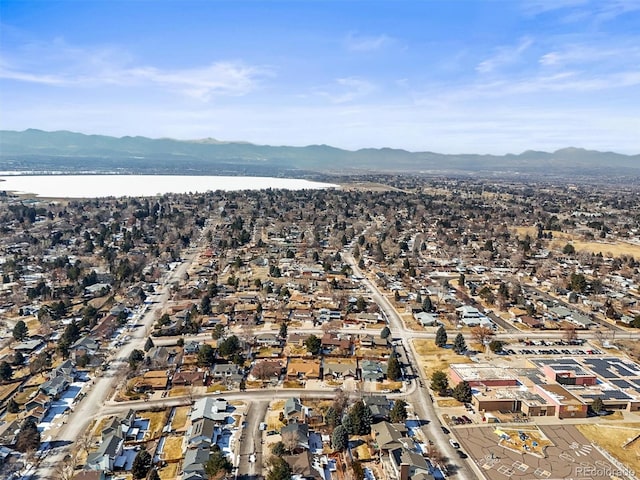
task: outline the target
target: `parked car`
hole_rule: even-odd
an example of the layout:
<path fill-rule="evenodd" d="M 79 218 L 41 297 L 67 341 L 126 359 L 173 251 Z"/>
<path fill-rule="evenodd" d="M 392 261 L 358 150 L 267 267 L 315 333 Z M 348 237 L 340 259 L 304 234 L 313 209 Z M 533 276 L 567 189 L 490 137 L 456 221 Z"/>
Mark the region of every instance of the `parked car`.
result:
<path fill-rule="evenodd" d="M 449 442 L 454 449 L 459 449 L 460 447 L 459 443 L 458 443 L 454 440 L 453 439 L 449 439 Z"/>

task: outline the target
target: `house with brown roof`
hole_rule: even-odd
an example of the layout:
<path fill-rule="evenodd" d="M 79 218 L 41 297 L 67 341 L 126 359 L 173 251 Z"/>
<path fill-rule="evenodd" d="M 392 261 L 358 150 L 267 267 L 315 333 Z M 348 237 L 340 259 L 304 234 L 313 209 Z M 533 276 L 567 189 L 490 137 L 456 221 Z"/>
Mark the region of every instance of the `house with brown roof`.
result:
<path fill-rule="evenodd" d="M 172 385 L 177 386 L 203 386 L 206 382 L 207 376 L 207 372 L 195 371 L 179 371 L 174 374 L 172 381 Z"/>
<path fill-rule="evenodd" d="M 142 377 L 138 377 L 138 379 L 134 385 L 134 390 L 141 392 L 151 390 L 165 390 L 168 386 L 169 379 L 166 370 L 150 370 L 152 371 L 145 372 Z"/>
<path fill-rule="evenodd" d="M 314 359 L 307 359 L 295 358 L 289 360 L 287 367 L 287 379 L 291 380 L 302 379 L 306 380 L 311 379 L 321 379 L 321 361 Z"/>

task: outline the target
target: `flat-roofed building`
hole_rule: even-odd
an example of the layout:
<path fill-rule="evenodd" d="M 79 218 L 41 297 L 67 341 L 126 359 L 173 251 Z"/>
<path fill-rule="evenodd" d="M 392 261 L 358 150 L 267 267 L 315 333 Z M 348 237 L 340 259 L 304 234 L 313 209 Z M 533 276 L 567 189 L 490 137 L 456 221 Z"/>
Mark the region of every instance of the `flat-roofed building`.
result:
<path fill-rule="evenodd" d="M 534 386 L 535 391 L 541 395 L 546 400 L 556 407 L 555 412 L 555 416 L 560 419 L 567 418 L 586 418 L 588 411 L 588 405 L 575 396 L 562 386 L 558 384 L 539 384 Z"/>
<path fill-rule="evenodd" d="M 501 387 L 516 386 L 519 384 L 518 379 L 508 368 L 494 366 L 487 363 L 479 363 L 477 364 L 451 364 L 449 368 L 449 374 L 451 378 L 451 382 L 454 386 L 463 381 L 468 382 L 471 387 Z"/>

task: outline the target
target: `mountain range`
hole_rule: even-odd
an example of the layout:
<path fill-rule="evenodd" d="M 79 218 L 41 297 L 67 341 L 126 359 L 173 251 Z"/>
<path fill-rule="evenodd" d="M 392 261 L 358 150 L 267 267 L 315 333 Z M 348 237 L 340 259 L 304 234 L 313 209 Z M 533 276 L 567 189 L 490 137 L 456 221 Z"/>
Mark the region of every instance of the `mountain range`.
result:
<path fill-rule="evenodd" d="M 369 148 L 351 151 L 324 145 L 313 145 L 302 147 L 257 145 L 246 142 L 223 142 L 211 138 L 187 141 L 164 138 L 158 139 L 125 136 L 120 138 L 100 135 L 89 135 L 65 131 L 46 132 L 41 130 L 30 129 L 23 131 L 0 131 L 0 170 L 15 171 L 79 173 L 94 172 L 185 174 L 303 175 L 324 174 L 390 173 L 528 175 L 599 177 L 604 176 L 640 176 L 640 155 L 627 155 L 611 152 L 603 152 L 570 147 L 551 152 L 529 150 L 519 154 L 493 155 L 469 154 L 445 154 L 430 152 L 410 152 L 402 149 L 380 148 Z"/>

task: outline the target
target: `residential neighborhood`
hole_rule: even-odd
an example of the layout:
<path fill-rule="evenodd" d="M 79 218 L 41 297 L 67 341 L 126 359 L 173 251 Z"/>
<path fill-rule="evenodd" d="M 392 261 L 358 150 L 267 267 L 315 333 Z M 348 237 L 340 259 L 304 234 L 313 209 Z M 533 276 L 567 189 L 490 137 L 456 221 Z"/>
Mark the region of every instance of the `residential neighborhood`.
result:
<path fill-rule="evenodd" d="M 640 325 L 640 219 L 635 188 L 542 184 L 534 188 L 511 180 L 486 184 L 467 179 L 378 176 L 355 179 L 339 188 L 313 191 L 266 190 L 136 198 L 76 200 L 30 198 L 7 193 L 0 196 L 0 342 L 0 470 L 2 478 L 199 480 L 207 478 L 357 480 L 552 478 L 633 478 L 640 467 L 640 348 L 637 341 Z"/>

